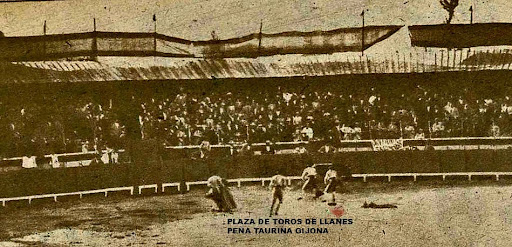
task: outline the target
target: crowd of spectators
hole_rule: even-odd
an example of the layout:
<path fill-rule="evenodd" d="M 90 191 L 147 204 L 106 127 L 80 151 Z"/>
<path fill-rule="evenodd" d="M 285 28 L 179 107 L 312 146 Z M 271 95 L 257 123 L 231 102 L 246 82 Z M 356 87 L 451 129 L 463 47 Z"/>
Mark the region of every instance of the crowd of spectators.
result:
<path fill-rule="evenodd" d="M 156 89 L 150 94 L 138 94 L 128 91 L 121 96 L 96 95 L 74 96 L 70 99 L 50 95 L 39 100 L 10 103 L 1 101 L 0 107 L 4 113 L 0 118 L 2 138 L 2 156 L 26 155 L 84 151 L 107 147 L 117 149 L 123 148 L 127 138 L 152 139 L 169 146 L 197 145 L 204 141 L 214 144 L 278 142 L 318 140 L 334 143 L 345 140 L 376 139 L 503 136 L 512 136 L 512 96 L 476 94 L 468 88 L 447 92 L 433 88 L 416 87 L 403 91 L 384 90 L 372 87 L 355 90 L 325 87 L 306 90 L 278 86 L 259 91 L 247 90 L 242 92 L 238 90 L 204 91 L 179 89 L 171 91 L 160 91 Z"/>

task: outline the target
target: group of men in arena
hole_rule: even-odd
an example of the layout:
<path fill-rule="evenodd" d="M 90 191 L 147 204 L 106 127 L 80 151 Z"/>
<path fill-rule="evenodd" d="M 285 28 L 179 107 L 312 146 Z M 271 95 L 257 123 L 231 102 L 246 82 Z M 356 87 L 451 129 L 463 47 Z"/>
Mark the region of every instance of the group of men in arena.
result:
<path fill-rule="evenodd" d="M 317 165 L 307 166 L 304 170 L 301 177 L 304 182 L 302 188 L 302 196 L 297 199 L 301 200 L 308 190 L 312 190 L 314 194 L 315 199 L 325 194 L 331 194 L 332 199 L 329 204 L 335 203 L 335 196 L 336 188 L 338 184 L 338 177 L 337 172 L 334 168 L 335 165 L 330 164 L 327 171 L 325 174 L 324 179 L 325 188 L 322 192 L 318 187 L 318 174 L 316 168 Z"/>
<path fill-rule="evenodd" d="M 314 195 L 314 200 L 324 195 L 331 194 L 331 200 L 329 200 L 328 205 L 336 205 L 335 198 L 336 188 L 339 182 L 338 179 L 338 174 L 335 168 L 336 165 L 330 164 L 324 178 L 324 184 L 326 185 L 322 192 L 318 187 L 318 181 L 319 177 L 316 169 L 317 165 L 312 165 L 305 168 L 301 177 L 303 181 L 302 194 L 298 199 L 299 200 L 304 198 L 308 191 L 312 191 Z M 209 178 L 207 182 L 209 189 L 205 197 L 212 199 L 220 212 L 230 212 L 237 207 L 236 203 L 228 187 L 228 181 L 216 175 Z M 283 201 L 284 190 L 287 188 L 287 179 L 284 175 L 276 174 L 270 180 L 269 188 L 272 190 L 272 204 L 270 210 L 270 216 L 274 215 L 278 215 L 279 209 Z M 323 202 L 328 200 L 326 198 Z"/>

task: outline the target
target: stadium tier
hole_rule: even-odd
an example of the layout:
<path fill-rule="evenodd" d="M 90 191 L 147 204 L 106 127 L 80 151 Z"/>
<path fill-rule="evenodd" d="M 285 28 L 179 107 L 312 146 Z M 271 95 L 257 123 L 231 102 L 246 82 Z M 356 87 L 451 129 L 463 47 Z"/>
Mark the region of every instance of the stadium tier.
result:
<path fill-rule="evenodd" d="M 222 79 L 187 81 L 165 81 L 90 83 L 48 83 L 3 85 L 1 107 L 4 113 L 0 119 L 2 138 L 2 152 L 5 157 L 71 152 L 106 148 L 123 149 L 127 140 L 153 140 L 168 146 L 199 145 L 203 140 L 213 144 L 282 142 L 315 140 L 333 143 L 343 140 L 398 139 L 462 137 L 490 137 L 511 136 L 512 103 L 508 71 L 483 71 L 410 74 L 397 74 L 374 76 L 354 75 L 323 77 L 299 77 L 259 79 Z"/>

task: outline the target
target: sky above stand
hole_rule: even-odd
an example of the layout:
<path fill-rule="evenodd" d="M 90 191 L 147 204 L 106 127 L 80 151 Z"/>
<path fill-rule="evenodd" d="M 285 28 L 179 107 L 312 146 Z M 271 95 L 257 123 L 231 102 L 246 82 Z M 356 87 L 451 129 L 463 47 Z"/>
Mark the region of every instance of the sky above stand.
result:
<path fill-rule="evenodd" d="M 258 32 L 262 21 L 264 33 L 274 33 L 286 31 L 301 31 L 328 30 L 343 27 L 361 27 L 361 13 L 363 9 L 367 10 L 365 17 L 366 25 L 402 25 L 439 24 L 444 22 L 448 13 L 443 10 L 438 0 L 307 0 L 132 0 L 66 0 L 62 1 L 34 2 L 14 2 L 0 3 L 0 30 L 7 36 L 27 36 L 43 34 L 43 22 L 47 21 L 47 34 L 86 32 L 93 30 L 93 18 L 97 19 L 97 31 L 147 32 L 154 32 L 153 13 L 157 18 L 157 33 L 193 40 L 204 40 L 211 39 L 211 32 L 215 31 L 219 38 L 223 39 L 237 37 Z M 460 0 L 452 23 L 470 23 L 470 6 L 474 7 L 474 23 L 499 22 L 512 22 L 512 0 Z"/>

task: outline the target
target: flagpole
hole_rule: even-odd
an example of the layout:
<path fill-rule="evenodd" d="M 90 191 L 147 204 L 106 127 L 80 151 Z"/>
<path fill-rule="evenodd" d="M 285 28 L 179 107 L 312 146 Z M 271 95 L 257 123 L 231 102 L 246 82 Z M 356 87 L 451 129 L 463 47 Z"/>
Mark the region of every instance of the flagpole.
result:
<path fill-rule="evenodd" d="M 258 35 L 259 40 L 258 45 L 258 55 L 261 55 L 260 52 L 261 54 L 261 50 L 262 36 L 262 31 L 263 23 L 262 19 L 261 19 L 259 31 L 259 37 Z"/>
<path fill-rule="evenodd" d="M 471 6 L 469 10 L 470 12 L 470 24 L 473 24 L 473 6 Z"/>
<path fill-rule="evenodd" d="M 97 31 L 96 18 L 93 18 L 93 35 L 92 52 L 92 60 L 97 61 Z"/>
<path fill-rule="evenodd" d="M 157 22 L 156 15 L 155 13 L 153 16 L 154 29 L 154 33 L 158 32 L 157 31 L 157 25 L 156 20 Z"/>
<path fill-rule="evenodd" d="M 153 34 L 154 38 L 153 42 L 154 54 L 155 55 L 156 55 L 157 49 L 157 38 L 156 40 L 157 32 L 157 23 L 156 14 L 153 15 L 154 30 Z"/>
<path fill-rule="evenodd" d="M 364 16 L 365 14 L 365 10 L 363 10 L 361 14 L 362 18 L 362 36 L 361 40 L 362 44 L 361 51 L 362 56 L 364 56 L 365 37 L 365 20 Z"/>

